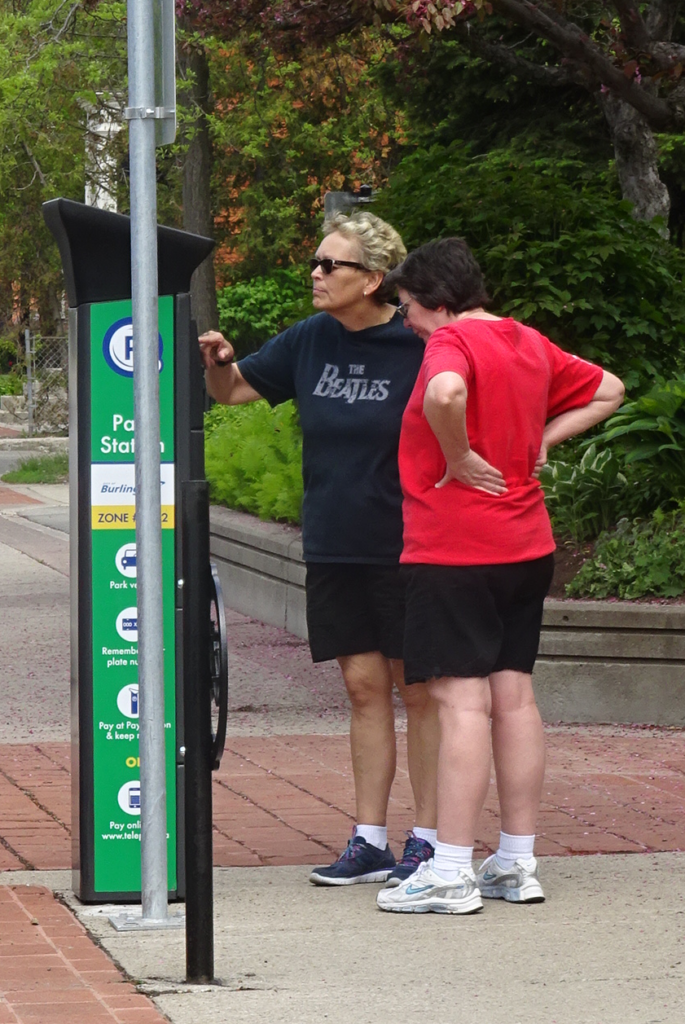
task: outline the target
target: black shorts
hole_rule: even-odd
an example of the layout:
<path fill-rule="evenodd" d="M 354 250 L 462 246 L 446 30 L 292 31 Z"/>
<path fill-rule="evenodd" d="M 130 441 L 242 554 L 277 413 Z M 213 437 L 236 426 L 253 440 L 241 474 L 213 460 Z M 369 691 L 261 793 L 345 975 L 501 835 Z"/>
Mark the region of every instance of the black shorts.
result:
<path fill-rule="evenodd" d="M 407 583 L 404 657 L 406 683 L 413 683 L 441 677 L 488 677 L 490 673 L 507 669 L 531 673 L 537 656 L 544 600 L 551 583 L 555 559 L 551 554 L 538 559 L 517 563 L 472 566 L 406 565 L 402 571 Z"/>
<path fill-rule="evenodd" d="M 308 562 L 306 577 L 306 604 L 309 641 L 313 662 L 319 662 L 350 655 L 379 651 L 387 658 L 398 659 L 402 658 L 405 609 L 403 577 L 398 566 L 340 563 L 320 563 Z"/>

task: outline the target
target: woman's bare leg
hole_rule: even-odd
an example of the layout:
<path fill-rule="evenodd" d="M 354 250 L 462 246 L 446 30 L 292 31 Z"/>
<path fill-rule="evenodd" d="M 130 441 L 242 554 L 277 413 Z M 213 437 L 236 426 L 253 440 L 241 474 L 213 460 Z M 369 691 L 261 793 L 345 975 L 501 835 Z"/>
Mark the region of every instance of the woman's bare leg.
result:
<path fill-rule="evenodd" d="M 542 723 L 533 692 L 531 675 L 508 670 L 491 674 L 490 681 L 492 700 L 492 743 L 501 815 L 501 830 L 511 835 L 531 835 L 535 834 L 544 777 L 545 759 L 544 735 Z"/>
<path fill-rule="evenodd" d="M 396 768 L 396 755 L 393 702 L 393 680 L 390 662 L 378 651 L 338 658 L 352 707 L 350 734 L 351 753 L 355 785 L 357 823 L 385 826 L 387 821 L 387 806 Z"/>
<path fill-rule="evenodd" d="M 456 846 L 468 847 L 474 845 L 477 824 L 487 793 L 490 781 L 490 690 L 487 678 L 463 678 L 443 677 L 431 681 L 427 685 L 438 706 L 440 729 L 440 745 L 438 763 L 438 838 L 440 842 Z"/>
<path fill-rule="evenodd" d="M 407 715 L 407 749 L 408 769 L 415 805 L 415 826 L 435 830 L 437 823 L 437 771 L 440 736 L 437 703 L 432 699 L 427 684 L 415 684 L 408 687 L 404 682 L 403 661 L 393 659 L 391 666 L 396 687 L 405 704 Z"/>

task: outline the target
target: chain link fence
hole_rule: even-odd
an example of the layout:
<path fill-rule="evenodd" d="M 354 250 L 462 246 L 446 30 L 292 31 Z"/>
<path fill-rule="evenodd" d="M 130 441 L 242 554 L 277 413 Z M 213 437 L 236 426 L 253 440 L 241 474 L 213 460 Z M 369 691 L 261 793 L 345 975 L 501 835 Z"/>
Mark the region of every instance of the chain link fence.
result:
<path fill-rule="evenodd" d="M 59 435 L 68 433 L 68 340 L 66 336 L 46 336 L 25 330 L 19 342 L 2 340 L 0 388 L 0 425 L 18 429 L 30 436 L 41 435 Z"/>
<path fill-rule="evenodd" d="M 44 336 L 37 334 L 26 334 L 25 339 L 26 380 L 25 389 L 28 419 L 27 426 L 29 437 L 34 433 L 45 434 L 59 434 L 68 432 L 68 339 L 64 336 Z"/>

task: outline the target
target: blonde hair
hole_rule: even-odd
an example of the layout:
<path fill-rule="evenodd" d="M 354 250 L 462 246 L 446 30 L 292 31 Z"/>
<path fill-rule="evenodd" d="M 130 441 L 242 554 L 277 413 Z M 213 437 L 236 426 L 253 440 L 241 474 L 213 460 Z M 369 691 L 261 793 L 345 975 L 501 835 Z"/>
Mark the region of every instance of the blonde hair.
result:
<path fill-rule="evenodd" d="M 360 260 L 366 269 L 386 274 L 400 264 L 407 255 L 407 251 L 398 232 L 390 225 L 373 214 L 363 211 L 351 215 L 339 214 L 325 220 L 323 228 L 324 236 L 337 232 L 346 238 L 357 241 L 360 252 Z"/>

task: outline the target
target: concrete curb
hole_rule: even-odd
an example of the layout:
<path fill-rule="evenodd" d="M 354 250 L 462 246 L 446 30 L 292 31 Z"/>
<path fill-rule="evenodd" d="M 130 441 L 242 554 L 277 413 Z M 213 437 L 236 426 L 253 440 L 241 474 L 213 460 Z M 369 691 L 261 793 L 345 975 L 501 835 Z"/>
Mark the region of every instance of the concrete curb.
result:
<path fill-rule="evenodd" d="M 643 605 L 617 601 L 547 600 L 535 677 L 539 706 L 546 721 L 596 723 L 643 723 L 680 727 L 685 725 L 685 606 Z M 211 552 L 220 572 L 226 603 L 230 608 L 306 639 L 306 626 L 304 584 L 305 573 L 299 528 L 261 521 L 249 515 L 219 507 L 211 507 Z"/>
<path fill-rule="evenodd" d="M 68 436 L 42 435 L 31 437 L 0 438 L 0 450 L 7 451 L 31 452 L 33 449 L 37 449 L 41 452 L 46 451 L 68 451 L 69 441 Z"/>
<path fill-rule="evenodd" d="M 307 638 L 304 583 L 306 570 L 302 557 L 301 531 L 294 527 L 265 522 L 243 513 L 213 506 L 210 511 L 210 551 L 219 571 L 227 607 L 285 630 L 303 639 Z"/>

